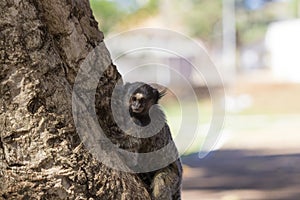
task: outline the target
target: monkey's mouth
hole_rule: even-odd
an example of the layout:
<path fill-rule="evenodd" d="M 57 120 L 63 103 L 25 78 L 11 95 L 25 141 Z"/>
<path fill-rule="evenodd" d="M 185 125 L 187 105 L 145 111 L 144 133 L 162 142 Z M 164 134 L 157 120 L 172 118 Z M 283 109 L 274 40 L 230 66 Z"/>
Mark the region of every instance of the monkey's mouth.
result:
<path fill-rule="evenodd" d="M 132 112 L 137 113 L 142 113 L 144 109 L 141 107 L 137 108 L 132 108 Z"/>
<path fill-rule="evenodd" d="M 144 111 L 144 107 L 139 104 L 133 104 L 132 106 L 131 104 L 131 109 L 133 113 L 138 113 L 138 114 L 143 112 Z"/>

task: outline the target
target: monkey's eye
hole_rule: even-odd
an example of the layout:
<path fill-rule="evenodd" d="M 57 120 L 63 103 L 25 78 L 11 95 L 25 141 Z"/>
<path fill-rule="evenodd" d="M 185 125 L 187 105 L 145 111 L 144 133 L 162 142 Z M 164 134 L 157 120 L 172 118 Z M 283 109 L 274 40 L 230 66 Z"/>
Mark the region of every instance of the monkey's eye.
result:
<path fill-rule="evenodd" d="M 141 98 L 140 101 L 140 103 L 144 103 L 145 99 L 143 98 Z"/>
<path fill-rule="evenodd" d="M 131 99 L 132 101 L 136 101 L 137 99 L 134 95 Z"/>

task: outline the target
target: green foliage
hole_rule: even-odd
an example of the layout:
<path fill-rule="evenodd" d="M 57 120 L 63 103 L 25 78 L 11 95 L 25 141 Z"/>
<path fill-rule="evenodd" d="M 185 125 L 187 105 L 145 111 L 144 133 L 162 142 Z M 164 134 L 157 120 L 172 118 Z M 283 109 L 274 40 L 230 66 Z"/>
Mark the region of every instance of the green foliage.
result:
<path fill-rule="evenodd" d="M 275 3 L 269 3 L 264 5 L 261 9 L 248 11 L 242 8 L 236 8 L 236 24 L 238 36 L 238 40 L 239 44 L 249 44 L 259 40 L 263 38 L 270 23 L 276 21 L 281 20 L 284 15 L 286 19 L 289 18 L 289 10 L 288 8 L 289 4 L 285 2 L 279 2 Z"/>
<path fill-rule="evenodd" d="M 290 7 L 291 12 L 292 10 L 293 17 L 298 18 L 300 17 L 300 1 L 298 0 L 291 0 Z"/>
<path fill-rule="evenodd" d="M 222 1 L 220 0 L 191 0 L 189 3 L 190 5 L 183 5 L 188 3 L 187 2 L 185 2 L 177 0 L 178 3 L 182 5 L 179 6 L 182 8 L 182 15 L 184 18 L 184 24 L 186 24 L 189 32 L 191 36 L 195 37 L 204 38 L 208 40 L 212 40 L 214 36 L 214 30 L 218 23 L 219 25 L 222 18 Z M 188 8 L 184 7 L 188 6 Z"/>
<path fill-rule="evenodd" d="M 145 5 L 140 8 L 135 0 L 124 2 L 113 0 L 90 0 L 91 7 L 93 11 L 94 16 L 99 23 L 101 31 L 102 31 L 106 34 L 120 28 L 125 28 L 133 24 L 135 24 L 149 16 L 157 13 L 159 5 L 159 0 L 151 0 Z"/>
<path fill-rule="evenodd" d="M 178 26 L 182 26 L 186 33 L 193 37 L 202 39 L 209 43 L 219 42 L 222 37 L 222 7 L 223 0 L 190 0 L 186 1 L 178 0 L 171 0 L 168 10 L 159 10 L 160 7 L 163 2 L 158 0 L 150 0 L 144 5 L 139 4 L 137 0 L 90 0 L 92 9 L 96 18 L 100 25 L 100 29 L 106 34 L 113 31 L 123 31 L 141 23 L 149 17 L 159 14 L 163 15 L 168 11 L 167 15 L 175 22 L 169 22 Z M 291 0 L 290 3 L 284 2 L 268 3 L 260 9 L 256 10 L 246 10 L 244 6 L 243 0 L 235 0 L 236 8 L 236 21 L 238 45 L 241 45 L 254 42 L 264 37 L 265 32 L 270 22 L 278 20 L 281 16 L 288 16 L 287 9 L 291 16 L 291 12 L 296 16 L 299 11 L 297 6 L 300 0 Z"/>
<path fill-rule="evenodd" d="M 263 38 L 270 22 L 276 21 L 284 16 L 289 17 L 288 4 L 293 5 L 294 13 L 298 13 L 297 6 L 299 4 L 299 0 L 291 0 L 291 3 L 285 2 L 273 2 L 267 3 L 259 9 L 255 10 L 247 10 L 244 6 L 244 0 L 235 0 L 236 10 L 236 26 L 238 45 L 242 45 L 252 43 Z M 177 5 L 176 9 L 180 10 L 180 14 L 184 19 L 183 25 L 185 25 L 191 36 L 203 39 L 210 43 L 216 41 L 216 37 L 221 37 L 222 33 L 222 8 L 223 0 L 192 0 L 188 1 L 176 0 Z"/>
<path fill-rule="evenodd" d="M 113 26 L 117 24 L 126 14 L 126 13 L 119 8 L 118 9 L 118 5 L 116 2 L 105 0 L 90 0 L 91 7 L 93 11 L 93 13 L 96 19 L 99 23 L 101 31 L 102 31 L 106 34 L 111 30 Z"/>
<path fill-rule="evenodd" d="M 152 13 L 156 13 L 158 9 L 159 5 L 159 0 L 150 0 L 148 4 L 143 8 L 141 8 L 148 12 L 154 14 Z"/>
<path fill-rule="evenodd" d="M 149 3 L 142 7 L 138 9 L 134 12 L 128 14 L 119 24 L 118 28 L 122 30 L 127 29 L 142 22 L 150 16 L 152 16 L 158 13 L 159 7 L 159 0 L 150 0 Z"/>

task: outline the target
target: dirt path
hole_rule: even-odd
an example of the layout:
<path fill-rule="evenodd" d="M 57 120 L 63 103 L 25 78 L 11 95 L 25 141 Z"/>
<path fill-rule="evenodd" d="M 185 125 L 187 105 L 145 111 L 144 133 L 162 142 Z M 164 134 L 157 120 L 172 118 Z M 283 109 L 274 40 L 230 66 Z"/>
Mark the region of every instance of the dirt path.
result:
<path fill-rule="evenodd" d="M 199 159 L 197 154 L 182 157 L 184 165 L 183 200 L 281 200 L 300 200 L 300 116 L 293 116 L 290 119 L 284 116 L 277 121 L 255 129 L 235 129 L 230 131 L 230 134 L 220 149 L 211 153 L 205 159 Z M 251 118 L 244 117 L 242 121 L 232 120 L 238 123 L 244 124 L 251 123 Z"/>
<path fill-rule="evenodd" d="M 250 154 L 257 154 L 258 152 L 243 151 L 235 150 L 223 150 L 214 152 L 204 159 L 200 160 L 196 154 L 181 158 L 189 166 L 185 166 L 183 199 L 192 200 L 205 199 L 220 199 L 228 200 L 251 199 L 262 200 L 266 199 L 279 200 L 300 199 L 300 154 L 262 156 L 256 155 L 247 155 Z"/>

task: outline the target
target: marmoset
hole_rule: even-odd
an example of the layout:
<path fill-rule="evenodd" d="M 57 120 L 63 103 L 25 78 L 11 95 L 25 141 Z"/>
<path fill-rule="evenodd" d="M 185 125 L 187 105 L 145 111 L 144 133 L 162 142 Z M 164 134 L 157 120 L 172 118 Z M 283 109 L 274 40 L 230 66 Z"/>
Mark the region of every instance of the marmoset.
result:
<path fill-rule="evenodd" d="M 165 157 L 176 156 L 176 159 L 173 163 L 169 164 L 165 167 L 149 172 L 143 173 L 139 173 L 139 177 L 144 181 L 153 200 L 177 200 L 181 199 L 182 166 L 179 158 L 178 157 L 178 152 L 172 138 L 168 124 L 167 126 L 165 115 L 158 105 L 158 101 L 166 94 L 165 90 L 161 92 L 149 85 L 141 82 L 136 82 L 134 83 L 126 83 L 123 87 L 125 93 L 127 106 L 128 110 L 125 112 L 129 112 L 131 120 L 137 126 L 126 128 L 130 132 L 136 132 L 139 142 L 135 143 L 136 145 L 132 151 L 139 153 L 150 153 L 161 149 L 170 143 L 174 144 L 174 147 L 163 153 L 162 157 L 139 161 L 138 158 L 139 165 L 149 165 L 155 162 L 162 162 Z M 146 136 L 139 137 L 141 130 L 145 136 L 146 131 Z M 151 134 L 147 136 L 148 132 Z M 150 133 L 154 131 L 154 133 Z"/>

